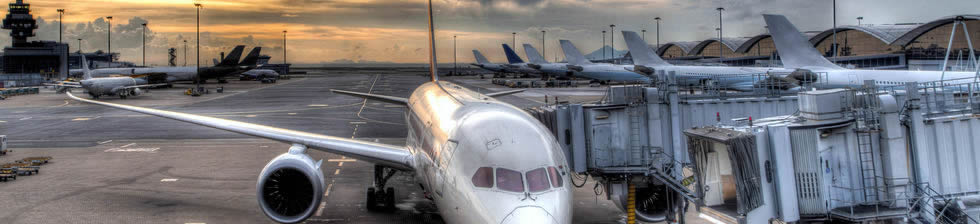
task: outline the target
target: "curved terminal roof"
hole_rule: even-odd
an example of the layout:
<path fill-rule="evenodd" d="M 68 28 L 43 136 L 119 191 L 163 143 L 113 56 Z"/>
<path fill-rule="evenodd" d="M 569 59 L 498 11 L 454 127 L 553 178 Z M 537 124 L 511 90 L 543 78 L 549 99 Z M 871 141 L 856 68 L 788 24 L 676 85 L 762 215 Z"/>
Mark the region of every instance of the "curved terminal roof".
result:
<path fill-rule="evenodd" d="M 666 51 L 668 49 L 672 46 L 676 46 L 680 48 L 684 53 L 685 55 L 689 55 L 692 51 L 692 49 L 700 43 L 697 41 L 684 41 L 682 42 L 670 42 L 663 45 L 658 49 L 657 50 L 658 55 L 663 55 Z"/>
<path fill-rule="evenodd" d="M 975 15 L 957 15 L 945 17 L 923 24 L 921 24 L 915 28 L 901 35 L 894 41 L 891 43 L 900 46 L 906 46 L 922 35 L 934 29 L 944 25 L 949 24 L 955 21 L 955 19 L 960 18 L 966 20 L 980 20 L 980 15 L 973 14 Z"/>
<path fill-rule="evenodd" d="M 836 32 L 841 32 L 851 30 L 855 30 L 863 32 L 876 38 L 887 44 L 891 44 L 904 34 L 920 26 L 922 24 L 895 24 L 893 25 L 863 25 L 859 26 L 849 25 L 841 26 L 837 27 Z M 834 28 L 818 33 L 815 37 L 810 38 L 810 42 L 814 45 L 816 45 L 822 41 L 832 36 L 835 30 Z"/>
<path fill-rule="evenodd" d="M 980 14 L 972 14 L 968 15 L 957 15 L 944 17 L 927 23 L 894 24 L 882 25 L 865 25 L 857 26 L 849 25 L 837 27 L 836 31 L 839 32 L 850 30 L 857 30 L 868 34 L 876 38 L 889 45 L 893 45 L 906 46 L 919 37 L 938 27 L 952 23 L 957 19 L 970 20 L 980 20 Z M 656 52 L 661 56 L 671 46 L 677 46 L 681 48 L 685 54 L 692 55 L 699 53 L 709 44 L 718 40 L 718 38 L 713 38 L 700 41 L 671 42 L 661 46 Z M 737 53 L 746 53 L 754 45 L 760 41 L 771 36 L 767 33 L 751 37 L 737 38 L 723 38 L 722 43 Z M 828 29 L 824 31 L 812 32 L 804 32 L 804 35 L 808 37 L 811 43 L 815 45 L 833 35 L 835 29 Z"/>
<path fill-rule="evenodd" d="M 735 51 L 742 45 L 746 42 L 752 38 L 746 37 L 740 37 L 736 38 L 722 38 L 720 42 L 730 49 L 730 50 Z M 687 54 L 694 55 L 702 52 L 706 46 L 714 42 L 718 42 L 719 38 L 712 38 L 699 42 L 692 50 L 692 51 Z"/>

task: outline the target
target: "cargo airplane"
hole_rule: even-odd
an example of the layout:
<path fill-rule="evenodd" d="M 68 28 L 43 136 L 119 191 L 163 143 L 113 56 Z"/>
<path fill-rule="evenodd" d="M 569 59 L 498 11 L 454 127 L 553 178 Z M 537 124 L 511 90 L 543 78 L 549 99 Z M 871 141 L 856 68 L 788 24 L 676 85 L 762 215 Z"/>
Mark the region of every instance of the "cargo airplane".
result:
<path fill-rule="evenodd" d="M 521 91 L 482 94 L 452 83 L 438 80 L 431 0 L 428 1 L 429 65 L 431 81 L 421 85 L 407 98 L 337 90 L 332 92 L 392 103 L 406 105 L 407 139 L 406 145 L 398 146 L 278 128 L 223 119 L 84 99 L 69 95 L 73 100 L 142 113 L 288 143 L 292 145 L 287 152 L 273 159 L 261 172 L 258 179 L 256 196 L 262 211 L 275 222 L 294 223 L 304 221 L 317 211 L 325 189 L 324 177 L 320 168 L 323 160 L 316 161 L 307 154 L 308 149 L 320 150 L 375 163 L 374 185 L 367 190 L 367 208 L 374 209 L 380 207 L 393 208 L 395 201 L 393 188 L 386 188 L 386 183 L 395 172 L 409 172 L 438 207 L 443 219 L 449 223 L 478 223 L 507 224 L 516 223 L 561 224 L 571 223 L 573 205 L 569 169 L 561 147 L 549 130 L 537 120 L 518 108 L 492 98 Z"/>

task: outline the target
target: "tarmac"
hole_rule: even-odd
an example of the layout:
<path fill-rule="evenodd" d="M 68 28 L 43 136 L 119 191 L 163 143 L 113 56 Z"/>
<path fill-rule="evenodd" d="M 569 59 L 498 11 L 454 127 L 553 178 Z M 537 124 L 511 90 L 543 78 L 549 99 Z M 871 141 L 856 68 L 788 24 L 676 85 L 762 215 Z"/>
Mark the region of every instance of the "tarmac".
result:
<path fill-rule="evenodd" d="M 30 156 L 53 156 L 54 160 L 42 167 L 39 175 L 22 177 L 0 185 L 0 223 L 273 223 L 261 213 L 256 200 L 256 182 L 259 172 L 271 159 L 287 150 L 287 144 L 156 117 L 76 102 L 45 88 L 40 95 L 15 96 L 0 102 L 0 135 L 7 135 L 11 153 L 0 157 L 0 164 Z M 204 84 L 212 93 L 199 97 L 187 96 L 182 92 L 192 84 L 179 84 L 170 89 L 153 90 L 140 96 L 125 99 L 102 97 L 104 101 L 203 115 L 321 134 L 347 137 L 396 145 L 405 144 L 404 106 L 333 94 L 330 88 L 406 97 L 418 85 L 428 80 L 424 69 L 353 69 L 349 70 L 309 70 L 309 74 L 272 84 L 235 80 L 225 84 Z M 312 150 L 311 157 L 324 160 L 323 170 L 327 187 L 321 206 L 308 223 L 443 223 L 434 204 L 423 198 L 419 186 L 407 175 L 399 175 L 389 182 L 396 190 L 397 212 L 368 212 L 364 205 L 367 187 L 372 183 L 373 164 Z M 625 223 L 626 216 L 603 196 L 596 196 L 591 181 L 575 191 L 574 223 Z M 588 102 L 601 100 L 604 88 L 579 87 L 575 88 L 533 89 L 499 99 L 519 107 L 542 106 L 546 98 L 572 102 Z M 445 77 L 450 80 L 479 91 L 491 92 L 509 89 L 475 77 Z M 213 91 L 218 85 L 225 88 L 224 94 Z M 689 218 L 689 223 L 705 223 Z M 77 89 L 74 94 L 88 97 Z"/>

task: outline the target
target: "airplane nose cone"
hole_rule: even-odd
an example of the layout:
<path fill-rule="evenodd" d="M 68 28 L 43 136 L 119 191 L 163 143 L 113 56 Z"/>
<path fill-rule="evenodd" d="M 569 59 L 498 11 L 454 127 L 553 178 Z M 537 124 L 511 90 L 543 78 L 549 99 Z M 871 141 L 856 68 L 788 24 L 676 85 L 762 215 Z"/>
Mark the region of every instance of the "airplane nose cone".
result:
<path fill-rule="evenodd" d="M 500 224 L 558 224 L 558 221 L 548 212 L 544 209 L 539 207 L 533 206 L 526 207 L 520 207 L 513 210 Z"/>

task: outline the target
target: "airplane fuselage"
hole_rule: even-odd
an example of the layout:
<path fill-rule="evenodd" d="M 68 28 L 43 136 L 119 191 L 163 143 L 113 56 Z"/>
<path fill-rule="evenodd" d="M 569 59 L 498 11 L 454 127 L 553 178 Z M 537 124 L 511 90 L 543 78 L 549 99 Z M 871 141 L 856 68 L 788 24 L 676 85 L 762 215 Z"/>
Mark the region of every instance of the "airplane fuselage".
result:
<path fill-rule="evenodd" d="M 707 80 L 711 80 L 713 84 L 725 88 L 739 90 L 751 90 L 756 82 L 764 80 L 770 74 L 774 74 L 784 75 L 792 72 L 795 70 L 780 68 L 752 67 L 736 67 L 714 66 L 646 66 L 654 69 L 657 74 L 661 74 L 668 75 L 673 73 L 677 80 L 677 84 L 683 86 L 702 85 Z"/>
<path fill-rule="evenodd" d="M 473 65 L 492 72 L 508 72 L 504 67 L 503 65 L 499 64 L 488 64 L 484 63 L 486 64 L 473 64 Z"/>
<path fill-rule="evenodd" d="M 448 82 L 429 82 L 416 89 L 409 99 L 407 117 L 408 126 L 407 147 L 414 156 L 415 178 L 430 194 L 444 219 L 450 223 L 571 223 L 572 189 L 569 183 L 567 162 L 554 136 L 536 120 L 517 108 Z"/>
<path fill-rule="evenodd" d="M 143 85 L 147 84 L 146 80 L 127 77 L 106 77 L 104 78 L 98 78 L 83 80 L 79 82 L 83 89 L 85 89 L 91 96 L 96 97 L 106 95 L 112 96 L 115 95 L 131 95 L 128 93 L 122 93 L 119 91 L 130 91 L 124 88 L 128 86 Z"/>
<path fill-rule="evenodd" d="M 897 70 L 872 70 L 850 69 L 834 69 L 812 68 L 804 68 L 816 73 L 817 80 L 813 85 L 818 88 L 856 88 L 864 85 L 865 80 L 874 80 L 876 85 L 883 86 L 896 85 L 903 85 L 908 82 L 915 82 L 922 83 L 940 81 L 941 79 L 952 80 L 945 84 L 954 84 L 959 83 L 972 82 L 977 73 L 973 72 L 945 72 L 944 78 L 941 71 L 919 71 Z"/>
<path fill-rule="evenodd" d="M 527 74 L 531 75 L 532 74 L 542 74 L 542 72 L 533 68 L 532 68 L 527 64 L 529 63 L 515 63 L 513 64 L 508 64 L 504 65 L 505 69 L 509 72 L 512 73 Z"/>
<path fill-rule="evenodd" d="M 595 64 L 589 64 L 587 65 L 576 65 L 568 66 L 572 72 L 573 76 L 591 79 L 601 81 L 634 82 L 643 83 L 650 83 L 651 81 L 649 77 L 630 71 L 634 65 Z M 573 66 L 581 68 L 581 70 L 574 69 Z"/>
<path fill-rule="evenodd" d="M 541 64 L 535 64 L 540 67 L 536 69 L 542 72 L 553 77 L 558 77 L 560 78 L 572 76 L 572 72 L 567 68 L 567 63 L 545 63 Z"/>

